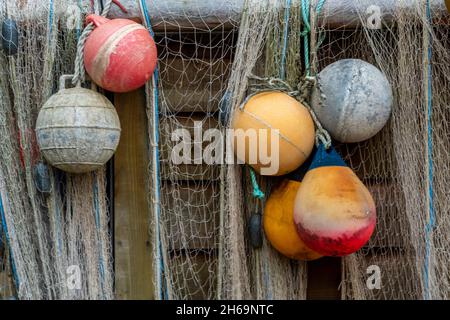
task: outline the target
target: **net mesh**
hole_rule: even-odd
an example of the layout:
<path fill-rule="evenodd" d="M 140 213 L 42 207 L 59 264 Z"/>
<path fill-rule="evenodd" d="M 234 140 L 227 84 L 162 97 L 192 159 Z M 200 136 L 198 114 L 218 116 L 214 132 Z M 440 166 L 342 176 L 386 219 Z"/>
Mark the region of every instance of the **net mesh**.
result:
<path fill-rule="evenodd" d="M 18 297 L 22 299 L 111 299 L 113 282 L 106 191 L 105 171 L 101 170 L 93 174 L 78 176 L 67 175 L 51 167 L 46 178 L 50 186 L 49 192 L 43 193 L 37 189 L 36 166 L 42 160 L 38 150 L 34 129 L 38 111 L 48 97 L 56 90 L 55 86 L 60 75 L 72 70 L 78 30 L 64 13 L 67 8 L 78 3 L 74 1 L 46 1 L 34 2 L 2 1 L 0 17 L 14 20 L 17 24 L 19 35 L 18 54 L 10 56 L 0 53 L 1 94 L 1 115 L 0 187 L 3 210 L 2 219 L 6 228 L 12 271 Z"/>

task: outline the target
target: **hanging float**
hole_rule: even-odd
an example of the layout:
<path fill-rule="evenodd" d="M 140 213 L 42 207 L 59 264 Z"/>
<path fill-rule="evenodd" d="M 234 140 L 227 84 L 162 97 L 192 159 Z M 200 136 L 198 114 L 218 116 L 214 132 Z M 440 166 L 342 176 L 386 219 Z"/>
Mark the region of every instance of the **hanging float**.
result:
<path fill-rule="evenodd" d="M 64 171 L 75 173 L 83 173 L 95 170 L 104 165 L 113 155 L 119 143 L 121 129 L 117 113 L 111 102 L 104 96 L 94 91 L 79 87 L 65 89 L 63 83 L 66 77 L 62 76 L 60 91 L 51 97 L 40 110 L 36 124 L 36 131 L 38 143 L 42 154 L 50 164 Z"/>

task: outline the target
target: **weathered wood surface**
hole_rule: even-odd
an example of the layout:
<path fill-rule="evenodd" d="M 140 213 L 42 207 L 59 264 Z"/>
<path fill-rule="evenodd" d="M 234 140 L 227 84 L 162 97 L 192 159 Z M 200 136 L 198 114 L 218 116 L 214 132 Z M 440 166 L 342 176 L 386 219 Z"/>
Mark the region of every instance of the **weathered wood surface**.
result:
<path fill-rule="evenodd" d="M 192 28 L 193 26 L 207 30 L 223 25 L 231 27 L 239 22 L 244 2 L 244 0 L 228 0 L 224 1 L 210 0 L 170 0 L 160 1 L 146 0 L 152 23 L 157 30 L 167 29 Z M 355 26 L 361 23 L 361 16 L 365 20 L 370 16 L 369 7 L 376 6 L 380 8 L 384 23 L 389 24 L 394 23 L 394 12 L 399 9 L 415 10 L 423 2 L 414 0 L 327 0 L 320 14 L 319 24 L 335 27 L 344 26 Z M 122 0 L 122 2 L 129 12 L 125 14 L 116 7 L 111 11 L 111 16 L 116 17 L 140 17 L 139 9 L 135 0 Z M 430 3 L 434 18 L 446 17 L 447 11 L 443 0 L 431 0 Z M 285 1 L 279 1 L 280 6 L 284 5 Z"/>
<path fill-rule="evenodd" d="M 148 190 L 146 178 L 149 162 L 147 154 L 145 100 L 143 90 L 128 93 L 115 95 L 115 104 L 122 126 L 121 140 L 114 159 L 115 191 L 114 203 L 115 219 L 115 276 L 116 294 L 118 299 L 154 299 L 153 282 L 152 251 L 151 238 L 149 232 L 149 208 L 147 204 L 147 194 Z"/>

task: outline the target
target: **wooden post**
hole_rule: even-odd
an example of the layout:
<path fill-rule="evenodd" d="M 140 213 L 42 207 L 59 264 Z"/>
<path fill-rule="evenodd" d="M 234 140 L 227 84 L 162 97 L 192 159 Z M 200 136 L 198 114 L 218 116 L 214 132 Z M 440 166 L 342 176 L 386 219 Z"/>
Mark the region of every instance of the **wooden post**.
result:
<path fill-rule="evenodd" d="M 145 100 L 143 89 L 125 94 L 116 94 L 114 103 L 120 119 L 122 130 L 120 143 L 114 158 L 115 190 L 114 204 L 115 214 L 115 279 L 116 295 L 118 299 L 154 299 L 152 253 L 152 246 L 149 233 L 149 209 L 147 203 L 147 195 L 146 178 L 149 162 L 147 154 Z"/>

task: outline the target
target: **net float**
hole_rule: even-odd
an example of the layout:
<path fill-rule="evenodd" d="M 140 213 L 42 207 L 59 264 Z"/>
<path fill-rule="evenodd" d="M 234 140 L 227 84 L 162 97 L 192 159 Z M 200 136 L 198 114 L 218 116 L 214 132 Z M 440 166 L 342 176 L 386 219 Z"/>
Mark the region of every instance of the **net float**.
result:
<path fill-rule="evenodd" d="M 294 206 L 297 193 L 301 186 L 301 182 L 286 179 L 273 189 L 266 203 L 263 218 L 263 224 L 266 237 L 274 248 L 289 259 L 306 261 L 315 260 L 323 256 L 310 249 L 297 234 L 296 226 L 294 222 Z"/>
<path fill-rule="evenodd" d="M 280 176 L 292 172 L 304 163 L 311 153 L 314 145 L 315 130 L 313 121 L 309 112 L 301 103 L 287 94 L 279 91 L 266 91 L 251 96 L 244 102 L 242 107 L 237 109 L 233 115 L 231 127 L 234 133 L 233 149 L 238 159 L 248 164 L 260 174 L 270 176 Z"/>
<path fill-rule="evenodd" d="M 141 87 L 150 79 L 157 65 L 157 50 L 153 38 L 145 27 L 129 19 L 114 19 L 112 20 L 93 14 L 87 16 L 86 21 L 94 24 L 95 28 L 89 36 L 85 44 L 84 55 L 84 62 L 87 73 L 96 84 L 105 89 L 114 92 L 120 93 L 132 91 Z"/>
<path fill-rule="evenodd" d="M 329 65 L 320 72 L 317 77 L 317 86 L 313 89 L 311 105 L 321 123 L 334 139 L 344 143 L 353 143 L 365 141 L 373 137 L 386 125 L 391 113 L 393 102 L 393 95 L 391 86 L 385 75 L 375 66 L 359 59 L 343 59 Z"/>
<path fill-rule="evenodd" d="M 376 210 L 373 198 L 368 190 L 352 170 L 346 164 L 333 148 L 326 150 L 324 146 L 320 145 L 315 154 L 311 165 L 295 198 L 294 219 L 298 234 L 308 247 L 325 256 L 345 256 L 357 251 L 368 242 L 375 228 L 376 220 Z"/>

